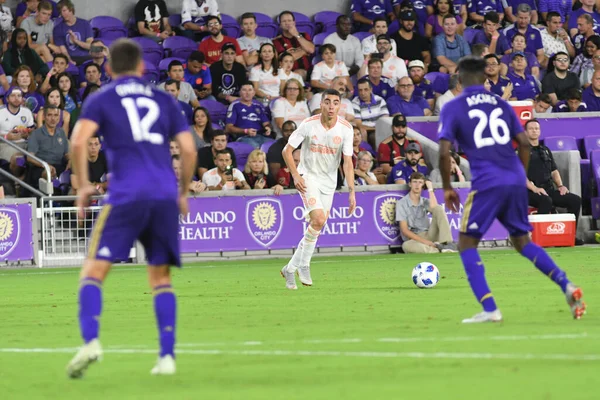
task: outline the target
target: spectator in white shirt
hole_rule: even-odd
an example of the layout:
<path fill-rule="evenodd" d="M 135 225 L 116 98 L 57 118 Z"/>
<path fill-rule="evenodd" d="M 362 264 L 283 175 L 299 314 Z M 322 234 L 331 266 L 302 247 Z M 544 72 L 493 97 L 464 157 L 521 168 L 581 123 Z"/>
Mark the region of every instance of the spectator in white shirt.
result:
<path fill-rule="evenodd" d="M 12 142 L 21 148 L 26 149 L 26 140 L 34 127 L 35 123 L 32 112 L 26 107 L 22 106 L 23 100 L 23 92 L 20 88 L 12 86 L 5 95 L 6 107 L 0 108 L 0 134 L 6 139 Z M 19 151 L 5 144 L 3 142 L 0 146 L 0 159 L 10 162 L 10 168 L 13 175 L 18 176 L 22 174 L 16 164 L 16 156 L 21 154 Z"/>
<path fill-rule="evenodd" d="M 323 60 L 315 65 L 314 65 L 311 77 L 311 87 L 320 90 L 325 90 L 329 88 L 332 80 L 337 76 L 347 77 L 348 81 L 350 85 L 348 68 L 346 66 L 342 61 L 336 60 L 336 47 L 332 44 L 324 44 L 319 48 L 319 52 Z"/>
<path fill-rule="evenodd" d="M 279 55 L 279 70 L 278 75 L 280 79 L 281 85 L 281 91 L 283 91 L 283 87 L 286 81 L 290 79 L 295 79 L 299 81 L 302 87 L 305 87 L 304 81 L 300 75 L 296 73 L 292 70 L 295 60 L 293 55 L 289 53 L 285 52 Z"/>
<path fill-rule="evenodd" d="M 278 76 L 278 65 L 277 54 L 274 45 L 270 43 L 264 43 L 259 50 L 258 64 L 250 70 L 249 80 L 253 85 L 256 93 L 256 97 L 266 105 L 272 100 L 280 96 L 280 80 Z"/>
<path fill-rule="evenodd" d="M 335 46 L 337 50 L 336 55 L 336 59 L 344 62 L 349 71 L 350 76 L 357 73 L 363 60 L 360 40 L 351 34 L 352 23 L 349 17 L 341 14 L 336 21 L 336 31 L 325 38 L 324 44 L 331 44 Z"/>
<path fill-rule="evenodd" d="M 375 53 L 375 54 L 367 55 L 366 59 L 358 74 L 359 77 L 363 77 L 367 74 L 368 62 L 371 58 L 375 58 L 375 55 L 383 60 L 383 66 L 382 75 L 388 77 L 394 85 L 391 86 L 395 86 L 399 79 L 408 75 L 406 64 L 402 59 L 396 56 L 391 53 L 391 41 L 388 35 L 379 35 L 377 38 L 377 49 L 379 54 Z"/>
<path fill-rule="evenodd" d="M 282 93 L 283 96 L 275 100 L 272 105 L 271 110 L 273 121 L 273 125 L 277 133 L 281 135 L 281 131 L 284 121 L 294 121 L 298 127 L 302 121 L 310 116 L 309 108 L 306 102 L 304 89 L 296 79 L 290 79 L 285 82 Z"/>
<path fill-rule="evenodd" d="M 331 88 L 337 90 L 341 96 L 341 103 L 338 115 L 350 122 L 354 121 L 355 117 L 353 106 L 352 102 L 348 99 L 350 91 L 345 78 L 337 77 L 332 80 Z M 313 115 L 321 113 L 320 105 L 322 97 L 322 93 L 317 93 L 311 98 L 309 106 L 310 110 Z"/>
<path fill-rule="evenodd" d="M 361 44 L 362 46 L 362 53 L 365 59 L 369 55 L 378 52 L 377 47 L 377 39 L 379 35 L 384 35 L 388 33 L 388 26 L 387 19 L 383 17 L 379 17 L 374 19 L 372 31 L 374 35 L 371 35 L 362 40 Z M 390 40 L 393 55 L 397 53 L 397 46 L 395 40 Z"/>
<path fill-rule="evenodd" d="M 183 0 L 181 16 L 182 18 L 182 24 L 184 29 L 183 34 L 193 40 L 198 41 L 209 34 L 207 30 L 205 17 L 212 16 L 220 16 L 218 5 L 216 0 Z"/>
<path fill-rule="evenodd" d="M 576 52 L 567 32 L 562 26 L 562 20 L 561 15 L 557 12 L 552 11 L 547 13 L 546 21 L 547 27 L 545 30 L 541 30 L 541 34 L 544 53 L 547 58 L 550 58 L 554 55 L 560 52 L 565 52 L 571 57 L 575 57 Z M 541 64 L 543 68 L 548 61 L 544 59 Z"/>
<path fill-rule="evenodd" d="M 441 111 L 445 104 L 462 92 L 462 87 L 460 83 L 458 78 L 458 74 L 454 74 L 450 76 L 448 90 L 443 94 L 437 98 L 433 114 L 435 116 L 439 116 Z"/>
<path fill-rule="evenodd" d="M 249 69 L 258 63 L 258 56 L 260 48 L 264 43 L 272 43 L 271 39 L 265 37 L 257 36 L 256 33 L 257 26 L 256 17 L 253 13 L 247 12 L 240 17 L 241 25 L 244 35 L 237 40 L 242 52 L 246 65 Z"/>
<path fill-rule="evenodd" d="M 233 190 L 240 189 L 247 190 L 251 189 L 246 181 L 242 172 L 238 168 L 233 168 L 231 154 L 226 150 L 217 150 L 214 156 L 214 162 L 216 167 L 203 174 L 202 178 L 202 182 L 207 186 L 209 191 L 222 190 Z"/>

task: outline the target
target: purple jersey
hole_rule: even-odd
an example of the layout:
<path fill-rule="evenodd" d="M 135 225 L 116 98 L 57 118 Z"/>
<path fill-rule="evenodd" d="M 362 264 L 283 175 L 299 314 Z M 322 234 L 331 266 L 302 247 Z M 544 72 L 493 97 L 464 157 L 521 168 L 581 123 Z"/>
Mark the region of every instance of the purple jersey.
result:
<path fill-rule="evenodd" d="M 55 26 L 53 32 L 54 41 L 57 46 L 65 46 L 70 56 L 75 57 L 80 57 L 89 56 L 89 50 L 82 48 L 72 41 L 68 31 L 73 32 L 79 41 L 85 42 L 89 39 L 94 37 L 92 28 L 89 22 L 81 18 L 77 18 L 75 24 L 72 26 L 67 25 L 64 21 Z"/>
<path fill-rule="evenodd" d="M 447 140 L 453 143 L 458 142 L 459 147 L 465 152 L 471 167 L 473 178 L 472 186 L 473 190 L 483 190 L 495 188 L 504 185 L 525 186 L 526 178 L 525 171 L 513 148 L 511 140 L 524 130 L 512 107 L 498 96 L 486 91 L 483 86 L 473 86 L 464 89 L 462 93 L 448 103 L 441 111 L 438 133 L 439 139 Z"/>
<path fill-rule="evenodd" d="M 109 182 L 109 204 L 116 205 L 132 203 L 138 201 L 156 201 L 169 200 L 176 201 L 178 190 L 169 150 L 169 140 L 181 132 L 188 131 L 188 121 L 182 116 L 182 112 L 176 101 L 171 95 L 148 84 L 140 77 L 122 77 L 110 83 L 86 99 L 79 118 L 93 121 L 99 125 L 98 135 L 102 136 L 110 173 Z"/>
<path fill-rule="evenodd" d="M 260 132 L 263 130 L 263 124 L 269 121 L 265 111 L 259 103 L 253 101 L 251 105 L 246 105 L 240 101 L 236 101 L 230 105 L 227 113 L 226 124 L 233 124 L 235 127 L 243 129 L 255 129 Z"/>

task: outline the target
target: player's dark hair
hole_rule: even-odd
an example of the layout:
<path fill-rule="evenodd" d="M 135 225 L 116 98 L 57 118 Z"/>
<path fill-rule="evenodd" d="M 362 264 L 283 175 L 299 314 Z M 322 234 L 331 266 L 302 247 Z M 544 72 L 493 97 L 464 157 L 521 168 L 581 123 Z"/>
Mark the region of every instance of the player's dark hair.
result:
<path fill-rule="evenodd" d="M 101 68 L 98 64 L 94 63 L 88 63 L 84 68 L 84 74 L 86 74 L 89 68 L 96 68 L 99 73 L 101 73 Z"/>
<path fill-rule="evenodd" d="M 69 64 L 69 60 L 67 56 L 63 54 L 57 54 L 54 56 L 54 60 L 58 59 L 56 58 L 60 58 L 63 59 L 67 64 L 67 65 Z"/>
<path fill-rule="evenodd" d="M 324 99 L 327 95 L 336 96 L 338 97 L 341 102 L 342 99 L 340 94 L 337 90 L 333 89 L 327 89 L 322 92 L 322 99 Z"/>
<path fill-rule="evenodd" d="M 524 129 L 527 130 L 528 125 L 532 123 L 538 123 L 539 125 L 539 121 L 536 119 L 535 118 L 528 120 L 524 125 Z"/>
<path fill-rule="evenodd" d="M 409 182 L 415 180 L 422 179 L 420 180 L 425 180 L 425 176 L 423 173 L 419 172 L 414 172 L 410 175 Z"/>
<path fill-rule="evenodd" d="M 196 61 L 202 63 L 205 61 L 205 57 L 203 53 L 199 51 L 194 51 L 189 55 L 188 60 L 189 61 Z"/>
<path fill-rule="evenodd" d="M 486 63 L 483 58 L 470 56 L 466 56 L 459 61 L 458 66 L 459 79 L 463 87 L 467 87 L 477 85 L 481 85 L 485 82 L 486 78 L 485 71 Z"/>
<path fill-rule="evenodd" d="M 243 20 L 252 18 L 256 23 L 256 17 L 254 13 L 250 12 L 245 12 L 247 13 L 243 13 L 240 18 L 240 21 L 243 22 Z"/>
<path fill-rule="evenodd" d="M 165 87 L 168 86 L 175 84 L 177 90 L 180 90 L 180 81 L 175 80 L 171 79 L 168 79 L 165 83 Z"/>
<path fill-rule="evenodd" d="M 491 12 L 486 13 L 484 17 L 484 23 L 489 21 L 490 22 L 497 24 L 500 22 L 500 18 L 498 13 L 494 11 L 489 11 Z"/>
<path fill-rule="evenodd" d="M 322 56 L 326 50 L 328 50 L 335 54 L 336 53 L 336 49 L 335 45 L 329 43 L 321 46 L 320 46 L 319 50 L 319 54 Z"/>
<path fill-rule="evenodd" d="M 183 63 L 181 61 L 177 60 L 174 60 L 170 62 L 168 66 L 168 72 L 170 72 L 173 67 L 180 66 L 183 68 Z"/>
<path fill-rule="evenodd" d="M 112 71 L 116 74 L 123 74 L 129 72 L 135 71 L 140 63 L 142 62 L 142 51 L 139 45 L 135 42 L 129 39 L 119 39 L 110 46 L 110 58 L 109 63 Z"/>

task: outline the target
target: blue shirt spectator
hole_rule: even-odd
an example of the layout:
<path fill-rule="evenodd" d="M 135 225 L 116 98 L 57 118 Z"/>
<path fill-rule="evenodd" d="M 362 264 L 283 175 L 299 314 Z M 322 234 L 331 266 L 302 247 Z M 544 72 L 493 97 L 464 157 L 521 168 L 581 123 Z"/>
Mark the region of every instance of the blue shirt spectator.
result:
<path fill-rule="evenodd" d="M 210 72 L 210 68 L 204 63 L 204 55 L 198 51 L 193 51 L 189 57 L 185 66 L 184 75 L 184 80 L 193 86 L 193 88 L 198 91 L 202 91 L 207 92 L 205 96 L 197 95 L 202 99 L 211 94 L 212 77 Z"/>
<path fill-rule="evenodd" d="M 398 95 L 392 96 L 388 101 L 388 108 L 390 115 L 400 113 L 407 117 L 412 116 L 428 116 L 432 115 L 428 101 L 419 96 L 414 96 L 415 87 L 410 77 L 402 77 L 398 83 L 397 87 L 398 91 Z"/>
<path fill-rule="evenodd" d="M 518 26 L 518 21 L 517 24 L 510 26 L 504 30 L 504 34 L 507 40 L 511 42 L 516 33 L 521 33 L 525 36 L 526 44 L 525 51 L 533 54 L 537 55 L 538 50 L 543 50 L 543 45 L 541 36 L 541 32 L 536 28 L 529 24 L 527 26 L 524 30 Z"/>
<path fill-rule="evenodd" d="M 495 83 L 492 79 L 488 79 L 488 83 L 490 84 L 490 91 L 501 97 L 503 96 L 505 89 L 511 82 L 508 78 L 500 76 L 498 76 L 496 81 Z"/>
<path fill-rule="evenodd" d="M 600 24 L 600 13 L 593 11 L 593 7 L 595 3 L 593 0 L 591 2 L 592 5 L 590 11 L 583 8 L 587 7 L 584 4 L 582 8 L 571 12 L 568 23 L 568 28 L 571 33 L 571 29 L 577 30 L 578 18 L 582 15 L 586 14 L 591 16 L 593 21 L 593 28 L 596 32 Z"/>
<path fill-rule="evenodd" d="M 553 108 L 552 112 L 555 113 L 580 112 L 584 112 L 588 111 L 587 104 L 583 102 L 579 94 L 579 100 L 574 99 L 572 100 L 562 100 L 556 103 L 556 104 Z"/>
<path fill-rule="evenodd" d="M 226 120 L 226 132 L 232 135 L 239 137 L 239 141 L 249 144 L 256 148 L 260 148 L 262 144 L 274 140 L 269 137 L 271 134 L 271 125 L 268 117 L 262 105 L 253 99 L 255 92 L 253 85 L 248 82 L 242 85 L 240 92 L 240 99 L 232 103 L 228 108 Z"/>
<path fill-rule="evenodd" d="M 472 54 L 469 45 L 465 39 L 456 33 L 457 24 L 456 19 L 452 16 L 445 16 L 443 22 L 444 30 L 444 34 L 437 35 L 433 40 L 432 48 L 434 57 L 440 64 L 448 69 L 453 73 L 455 70 L 444 64 L 447 64 L 446 59 L 456 64 L 460 58 Z M 440 60 L 440 57 L 446 58 Z"/>
<path fill-rule="evenodd" d="M 584 89 L 582 95 L 582 100 L 586 103 L 588 111 L 596 112 L 600 111 L 600 73 L 595 71 L 592 81 L 591 85 Z"/>

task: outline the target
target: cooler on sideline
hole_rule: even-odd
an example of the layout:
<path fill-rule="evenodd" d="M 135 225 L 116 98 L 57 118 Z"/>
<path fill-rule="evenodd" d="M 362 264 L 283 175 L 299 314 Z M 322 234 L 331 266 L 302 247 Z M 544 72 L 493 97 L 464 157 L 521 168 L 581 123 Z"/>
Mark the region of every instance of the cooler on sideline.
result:
<path fill-rule="evenodd" d="M 536 214 L 527 216 L 532 226 L 532 241 L 542 247 L 574 247 L 576 232 L 576 219 L 574 214 Z"/>

